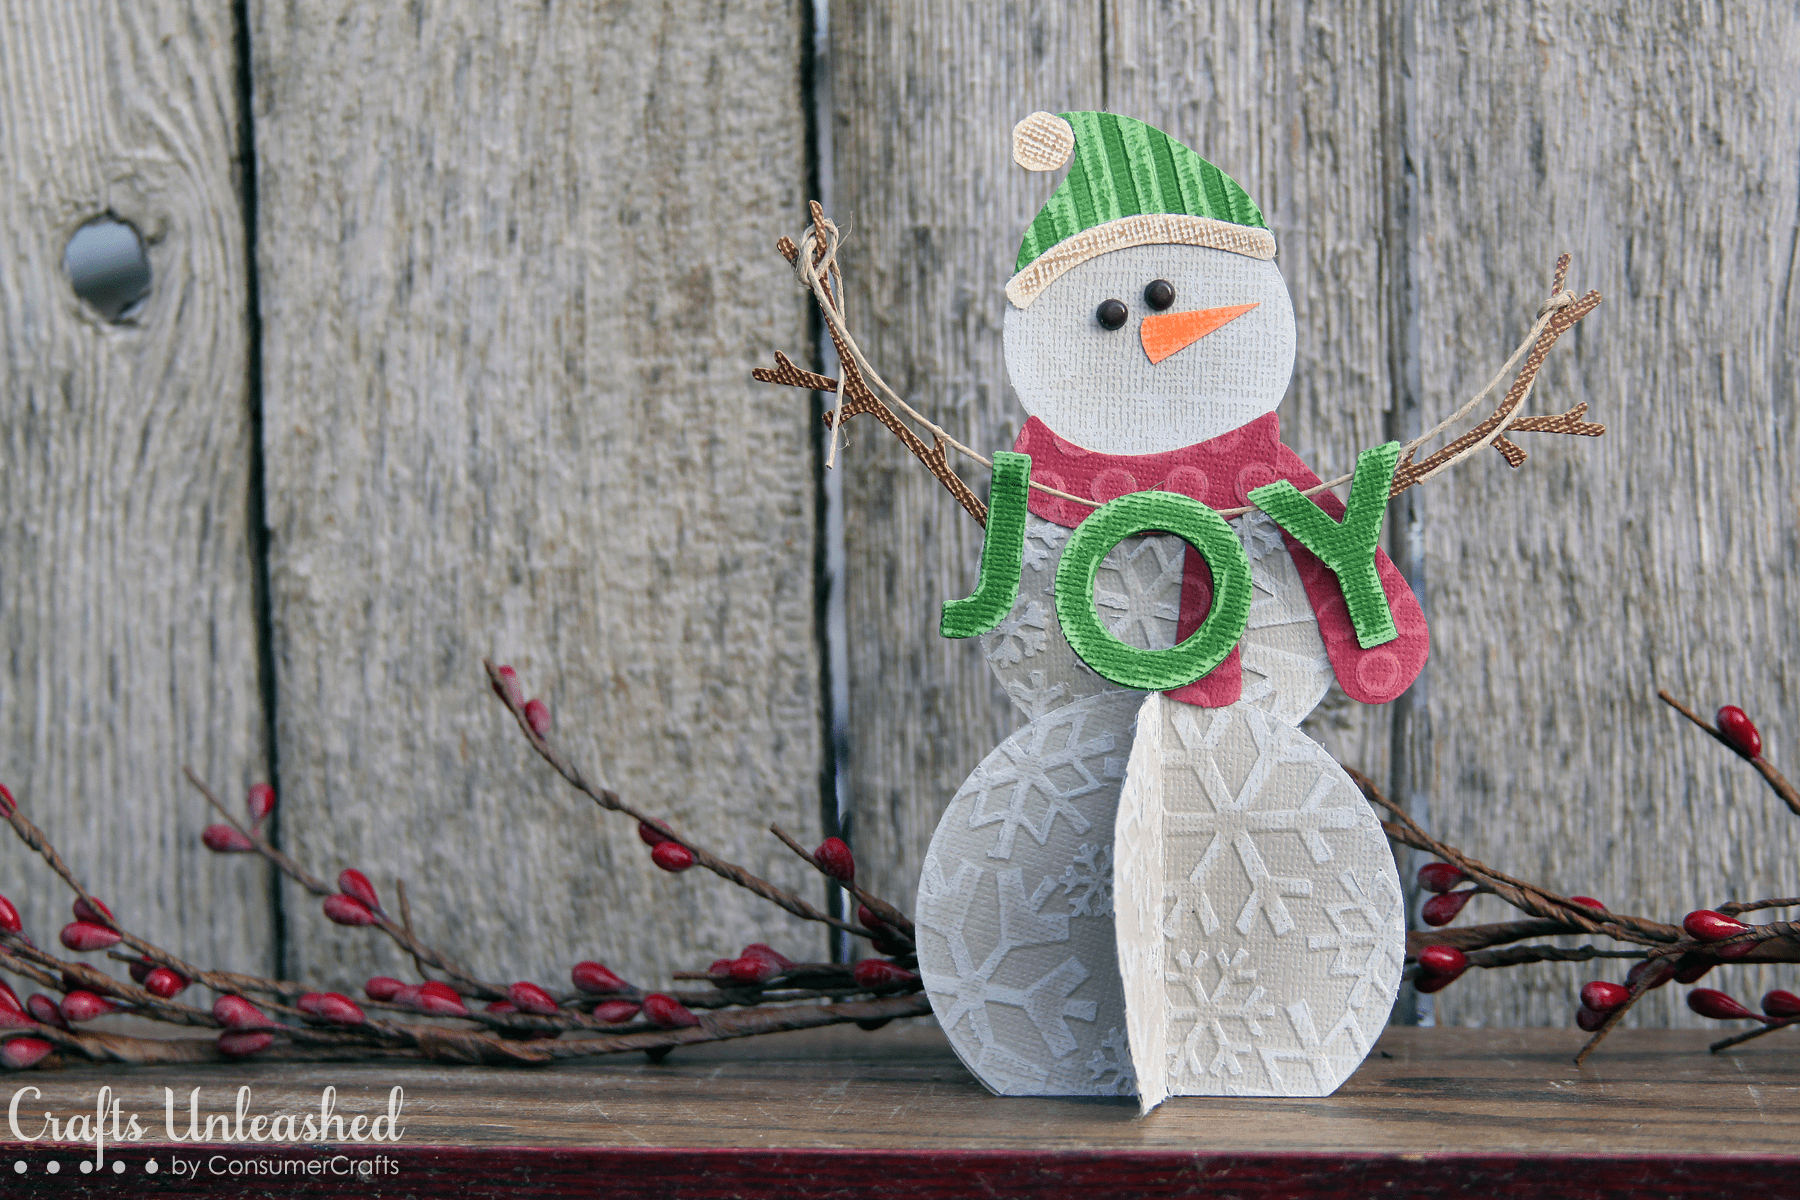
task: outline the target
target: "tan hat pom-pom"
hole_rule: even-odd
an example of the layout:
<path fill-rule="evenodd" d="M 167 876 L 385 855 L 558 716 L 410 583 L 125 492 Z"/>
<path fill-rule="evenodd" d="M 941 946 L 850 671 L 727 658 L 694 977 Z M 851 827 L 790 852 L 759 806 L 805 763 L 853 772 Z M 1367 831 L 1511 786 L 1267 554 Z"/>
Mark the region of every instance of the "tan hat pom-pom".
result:
<path fill-rule="evenodd" d="M 1013 159 L 1019 166 L 1032 171 L 1050 171 L 1061 167 L 1069 161 L 1075 144 L 1075 134 L 1069 123 L 1060 117 L 1048 112 L 1039 111 L 1031 114 L 1016 124 L 1012 132 Z"/>

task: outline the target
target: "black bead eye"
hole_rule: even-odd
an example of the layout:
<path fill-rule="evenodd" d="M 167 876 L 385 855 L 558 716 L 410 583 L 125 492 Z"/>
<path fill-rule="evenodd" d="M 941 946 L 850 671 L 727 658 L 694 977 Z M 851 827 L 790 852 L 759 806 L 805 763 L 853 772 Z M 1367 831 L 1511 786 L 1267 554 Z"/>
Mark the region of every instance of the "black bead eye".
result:
<path fill-rule="evenodd" d="M 1175 290 L 1170 282 L 1160 279 L 1149 282 L 1144 291 L 1144 301 L 1149 308 L 1155 311 L 1166 311 L 1175 301 Z"/>
<path fill-rule="evenodd" d="M 1096 311 L 1096 319 L 1101 326 L 1108 330 L 1117 330 L 1125 324 L 1129 316 L 1127 306 L 1119 299 L 1107 299 L 1100 304 Z"/>

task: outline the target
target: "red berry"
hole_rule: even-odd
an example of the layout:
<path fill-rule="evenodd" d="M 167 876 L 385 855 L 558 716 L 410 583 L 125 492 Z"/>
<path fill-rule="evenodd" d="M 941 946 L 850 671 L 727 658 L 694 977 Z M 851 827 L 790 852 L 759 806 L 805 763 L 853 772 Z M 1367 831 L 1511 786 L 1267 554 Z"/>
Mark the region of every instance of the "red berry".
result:
<path fill-rule="evenodd" d="M 324 915 L 335 923 L 347 926 L 367 926 L 375 923 L 374 914 L 360 901 L 348 895 L 340 894 L 326 897 L 322 903 Z"/>
<path fill-rule="evenodd" d="M 91 1020 L 116 1010 L 116 1007 L 100 996 L 85 990 L 75 990 L 65 994 L 59 1006 L 59 1010 L 64 1019 L 72 1024 Z"/>
<path fill-rule="evenodd" d="M 34 1028 L 35 1022 L 23 1010 L 0 1006 L 0 1029 L 25 1028 Z"/>
<path fill-rule="evenodd" d="M 1624 1006 L 1630 998 L 1630 990 L 1621 985 L 1607 981 L 1593 981 L 1583 986 L 1580 992 L 1581 1004 L 1587 1008 L 1602 1014 L 1610 1013 Z"/>
<path fill-rule="evenodd" d="M 393 999 L 395 995 L 406 986 L 402 981 L 389 977 L 376 976 L 367 980 L 364 986 L 365 995 L 372 1000 L 385 1002 Z"/>
<path fill-rule="evenodd" d="M 1608 910 L 1604 904 L 1595 898 L 1584 896 L 1573 896 L 1569 898 L 1572 903 L 1604 913 Z"/>
<path fill-rule="evenodd" d="M 587 994 L 604 995 L 628 990 L 628 985 L 615 973 L 601 963 L 590 961 L 576 963 L 571 972 L 572 982 L 577 989 Z"/>
<path fill-rule="evenodd" d="M 462 998 L 448 985 L 438 981 L 428 981 L 419 985 L 404 988 L 394 996 L 395 1002 L 408 1005 L 427 1015 L 446 1016 L 466 1016 L 468 1011 Z"/>
<path fill-rule="evenodd" d="M 522 694 L 516 670 L 511 665 L 502 665 L 496 668 L 495 674 L 498 678 L 490 683 L 497 695 L 510 704 L 517 707 L 521 702 Z"/>
<path fill-rule="evenodd" d="M 215 1000 L 212 1011 L 214 1017 L 226 1028 L 239 1030 L 272 1028 L 272 1023 L 257 1007 L 241 997 L 230 995 L 224 995 Z"/>
<path fill-rule="evenodd" d="M 742 985 L 753 986 L 765 983 L 781 974 L 783 969 L 779 964 L 767 958 L 759 956 L 746 956 L 729 962 L 727 974 L 731 982 Z"/>
<path fill-rule="evenodd" d="M 221 1034 L 217 1039 L 216 1046 L 219 1052 L 230 1057 L 246 1057 L 257 1053 L 269 1047 L 274 1041 L 273 1035 L 267 1032 L 247 1031 L 232 1031 Z"/>
<path fill-rule="evenodd" d="M 730 982 L 731 967 L 738 960 L 726 958 L 715 960 L 709 965 L 707 972 L 710 978 L 716 982 Z"/>
<path fill-rule="evenodd" d="M 1653 960 L 1648 959 L 1637 961 L 1628 972 L 1626 982 L 1629 986 L 1636 984 L 1641 976 L 1650 973 L 1650 982 L 1646 985 L 1645 990 L 1653 990 L 1667 984 L 1675 976 L 1676 970 L 1673 963 L 1666 957 Z"/>
<path fill-rule="evenodd" d="M 34 1037 L 16 1037 L 0 1046 L 0 1062 L 10 1069 L 21 1070 L 34 1066 L 53 1051 L 53 1044 L 43 1039 Z"/>
<path fill-rule="evenodd" d="M 693 865 L 694 857 L 690 850 L 679 843 L 671 841 L 664 841 L 654 846 L 651 852 L 652 861 L 660 868 L 671 873 L 677 873 L 687 870 Z"/>
<path fill-rule="evenodd" d="M 814 859 L 825 874 L 841 882 L 852 882 L 855 874 L 855 864 L 853 854 L 845 842 L 835 836 L 823 841 L 814 852 Z"/>
<path fill-rule="evenodd" d="M 1468 961 L 1466 954 L 1461 950 L 1449 945 L 1433 945 L 1422 948 L 1417 957 L 1419 966 L 1433 974 L 1457 974 L 1467 969 Z"/>
<path fill-rule="evenodd" d="M 891 933 L 890 927 L 865 904 L 859 904 L 857 912 L 858 922 L 866 929 L 876 934 Z"/>
<path fill-rule="evenodd" d="M 23 1012 L 23 1006 L 13 989 L 2 980 L 0 980 L 0 1009 L 10 1009 Z"/>
<path fill-rule="evenodd" d="M 916 982 L 919 976 L 882 959 L 863 959 L 856 963 L 853 969 L 853 979 L 858 987 L 870 989 L 885 989 Z"/>
<path fill-rule="evenodd" d="M 1467 877 L 1460 868 L 1448 863 L 1434 862 L 1422 866 L 1418 872 L 1418 881 L 1421 888 L 1434 893 L 1444 893 L 1448 892 Z"/>
<path fill-rule="evenodd" d="M 1412 980 L 1416 991 L 1426 994 L 1434 993 L 1446 987 L 1460 977 L 1468 967 L 1467 957 L 1461 950 L 1445 945 L 1432 945 L 1422 949 L 1418 956 L 1419 969 Z"/>
<path fill-rule="evenodd" d="M 224 824 L 212 824 L 204 828 L 202 835 L 203 844 L 211 851 L 221 853 L 253 852 L 256 848 L 251 839 L 232 826 Z"/>
<path fill-rule="evenodd" d="M 1703 977 L 1716 965 L 1716 961 L 1709 959 L 1703 959 L 1690 965 L 1679 967 L 1674 973 L 1673 978 L 1676 983 L 1691 984 Z M 1684 956 L 1684 960 L 1690 956 Z"/>
<path fill-rule="evenodd" d="M 1714 989 L 1696 988 L 1688 993 L 1687 1002 L 1691 1010 L 1705 1017 L 1722 1020 L 1741 1019 L 1762 1019 L 1725 993 Z"/>
<path fill-rule="evenodd" d="M 647 845 L 653 847 L 670 840 L 667 834 L 656 826 L 648 822 L 639 822 L 638 831 L 640 839 Z"/>
<path fill-rule="evenodd" d="M 558 1012 L 557 1002 L 541 987 L 528 981 L 522 981 L 512 984 L 508 989 L 508 999 L 521 1011 L 535 1015 L 552 1015 Z"/>
<path fill-rule="evenodd" d="M 1688 914 L 1683 920 L 1683 927 L 1691 937 L 1704 942 L 1718 942 L 1750 931 L 1750 926 L 1712 910 L 1698 910 Z"/>
<path fill-rule="evenodd" d="M 782 970 L 788 970 L 794 966 L 793 962 L 766 944 L 754 943 L 745 946 L 741 952 L 740 958 L 754 958 L 768 961 L 776 965 Z"/>
<path fill-rule="evenodd" d="M 484 1006 L 484 1011 L 491 1014 L 503 1015 L 518 1012 L 517 1006 L 506 1000 L 495 1000 Z"/>
<path fill-rule="evenodd" d="M 274 810 L 276 797 L 274 790 L 268 783 L 259 783 L 249 787 L 246 798 L 246 806 L 254 826 L 260 826 Z"/>
<path fill-rule="evenodd" d="M 1740 707 L 1728 705 L 1717 710 L 1716 723 L 1720 733 L 1731 748 L 1747 759 L 1755 760 L 1761 756 L 1762 749 L 1759 731 Z"/>
<path fill-rule="evenodd" d="M 171 998 L 186 988 L 190 982 L 177 973 L 166 968 L 157 967 L 147 973 L 141 982 L 147 991 L 163 999 Z"/>
<path fill-rule="evenodd" d="M 0 930 L 10 933 L 22 933 L 22 921 L 15 907 L 10 900 L 0 895 Z"/>
<path fill-rule="evenodd" d="M 1421 917 L 1427 925 L 1436 927 L 1446 925 L 1455 919 L 1475 893 L 1472 888 L 1432 895 L 1421 905 Z"/>
<path fill-rule="evenodd" d="M 622 1000 L 612 1000 L 597 1004 L 592 1013 L 598 1020 L 610 1024 L 622 1024 L 629 1021 L 638 1014 L 640 1006 L 637 1002 Z"/>
<path fill-rule="evenodd" d="M 0 815 L 9 817 L 15 813 L 17 807 L 15 799 L 10 792 L 4 785 L 0 783 Z"/>
<path fill-rule="evenodd" d="M 104 924 L 114 919 L 108 907 L 102 902 L 96 899 L 90 904 L 88 900 L 77 898 L 72 905 L 73 916 L 78 920 L 100 924 Z"/>
<path fill-rule="evenodd" d="M 152 970 L 156 969 L 156 964 L 146 958 L 140 958 L 131 962 L 128 966 L 128 972 L 134 982 L 142 984 Z"/>
<path fill-rule="evenodd" d="M 1577 1011 L 1576 1020 L 1578 1027 L 1587 1032 L 1595 1032 L 1607 1019 L 1606 1014 L 1599 1013 L 1582 1005 Z"/>
<path fill-rule="evenodd" d="M 56 1003 L 47 996 L 40 993 L 35 993 L 28 998 L 26 1007 L 31 1016 L 40 1023 L 47 1024 L 65 1030 L 69 1028 Z"/>
<path fill-rule="evenodd" d="M 366 876 L 356 869 L 345 869 L 340 874 L 337 881 L 341 893 L 357 900 L 371 910 L 379 910 L 381 906 L 376 891 Z"/>
<path fill-rule="evenodd" d="M 303 1012 L 319 1017 L 333 1024 L 344 1026 L 357 1026 L 365 1023 L 366 1017 L 362 1009 L 353 1000 L 339 993 L 309 993 L 300 997 L 295 1006 Z"/>
<path fill-rule="evenodd" d="M 541 739 L 547 737 L 552 727 L 552 721 L 550 711 L 545 703 L 540 699 L 534 698 L 526 703 L 523 710 L 525 719 L 533 732 Z"/>
<path fill-rule="evenodd" d="M 86 921 L 77 921 L 64 926 L 60 933 L 60 942 L 71 951 L 85 952 L 104 950 L 122 941 L 120 933 L 101 925 Z"/>
<path fill-rule="evenodd" d="M 699 1017 L 669 996 L 654 992 L 642 1000 L 642 1012 L 651 1022 L 662 1028 L 678 1028 L 699 1026 Z"/>
<path fill-rule="evenodd" d="M 1762 999 L 1761 1006 L 1768 1016 L 1778 1018 L 1790 1018 L 1800 1016 L 1800 996 L 1785 990 L 1771 990 Z"/>

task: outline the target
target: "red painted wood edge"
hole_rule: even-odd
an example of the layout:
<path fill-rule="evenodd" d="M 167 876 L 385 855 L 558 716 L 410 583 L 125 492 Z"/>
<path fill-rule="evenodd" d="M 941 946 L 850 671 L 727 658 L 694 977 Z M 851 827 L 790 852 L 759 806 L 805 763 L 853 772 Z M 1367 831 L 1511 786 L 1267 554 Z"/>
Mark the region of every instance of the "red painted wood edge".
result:
<path fill-rule="evenodd" d="M 70 1197 L 450 1197 L 471 1200 L 604 1196 L 609 1200 L 865 1200 L 945 1200 L 952 1197 L 1029 1197 L 1033 1200 L 1162 1200 L 1179 1197 L 1237 1200 L 1380 1196 L 1385 1200 L 1618 1200 L 1639 1196 L 1670 1200 L 1757 1200 L 1800 1195 L 1800 1156 L 1736 1155 L 1325 1154 L 1316 1152 L 1218 1154 L 1159 1151 L 909 1151 L 577 1148 L 355 1147 L 201 1147 L 135 1144 L 112 1153 L 99 1174 L 81 1174 L 78 1163 L 94 1154 L 13 1144 L 0 1157 L 0 1195 Z M 198 1176 L 176 1175 L 170 1164 L 174 1157 L 199 1162 Z M 294 1164 L 320 1163 L 317 1173 L 299 1174 Z M 61 1163 L 59 1174 L 45 1171 L 51 1158 Z M 144 1170 L 151 1158 L 159 1163 L 155 1175 Z"/>

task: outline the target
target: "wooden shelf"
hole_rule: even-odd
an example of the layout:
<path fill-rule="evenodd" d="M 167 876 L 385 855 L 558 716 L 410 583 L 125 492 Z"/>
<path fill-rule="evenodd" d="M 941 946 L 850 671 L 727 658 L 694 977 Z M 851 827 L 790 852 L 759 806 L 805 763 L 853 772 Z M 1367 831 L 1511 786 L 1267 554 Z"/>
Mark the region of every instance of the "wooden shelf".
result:
<path fill-rule="evenodd" d="M 1581 1071 L 1571 1064 L 1581 1036 L 1571 1030 L 1391 1030 L 1345 1088 L 1326 1100 L 1179 1098 L 1141 1120 L 1131 1100 L 999 1099 L 986 1094 L 961 1067 L 934 1026 L 874 1032 L 828 1030 L 680 1051 L 659 1066 L 638 1059 L 524 1070 L 287 1065 L 65 1071 L 11 1076 L 12 1087 L 38 1086 L 20 1102 L 20 1127 L 30 1135 L 44 1113 L 92 1112 L 103 1084 L 150 1130 L 145 1141 L 110 1147 L 99 1176 L 79 1171 L 93 1149 L 11 1144 L 0 1158 L 0 1178 L 40 1194 L 202 1195 L 257 1190 L 273 1195 L 720 1197 L 1160 1196 L 1694 1196 L 1744 1198 L 1800 1194 L 1800 1053 L 1786 1034 L 1724 1057 L 1707 1054 L 1705 1032 L 1653 1031 L 1617 1033 Z M 173 1088 L 183 1112 L 195 1086 L 205 1113 L 232 1114 L 239 1086 L 248 1084 L 250 1114 L 317 1111 L 324 1087 L 336 1087 L 339 1114 L 380 1114 L 394 1085 L 405 1088 L 400 1142 L 374 1146 L 169 1145 L 164 1125 L 164 1087 Z M 386 1159 L 378 1177 L 294 1173 L 341 1153 L 349 1160 Z M 175 1160 L 199 1161 L 198 1178 L 176 1173 Z"/>

